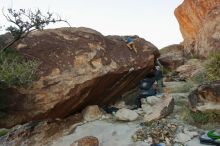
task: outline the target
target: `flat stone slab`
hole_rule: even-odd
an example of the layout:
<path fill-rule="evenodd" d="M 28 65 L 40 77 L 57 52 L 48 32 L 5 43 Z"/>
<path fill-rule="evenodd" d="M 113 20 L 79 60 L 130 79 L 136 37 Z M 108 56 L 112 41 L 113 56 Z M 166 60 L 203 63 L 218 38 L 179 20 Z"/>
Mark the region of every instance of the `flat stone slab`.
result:
<path fill-rule="evenodd" d="M 92 136 L 97 137 L 100 143 L 100 146 L 123 146 L 134 145 L 136 144 L 132 141 L 131 137 L 140 127 L 138 123 L 139 122 L 115 122 L 113 123 L 105 121 L 101 121 L 97 120 L 97 121 L 90 122 L 85 124 L 81 126 L 78 126 L 72 134 L 62 137 L 56 141 L 53 142 L 52 146 L 68 146 L 76 140 L 86 136 Z"/>

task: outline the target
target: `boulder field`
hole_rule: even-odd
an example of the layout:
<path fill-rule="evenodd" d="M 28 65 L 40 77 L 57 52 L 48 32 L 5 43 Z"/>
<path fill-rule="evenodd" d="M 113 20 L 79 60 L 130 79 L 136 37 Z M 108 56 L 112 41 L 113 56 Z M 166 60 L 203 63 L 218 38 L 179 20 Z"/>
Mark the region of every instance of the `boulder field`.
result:
<path fill-rule="evenodd" d="M 37 59 L 40 64 L 36 73 L 39 78 L 30 86 L 25 88 L 7 89 L 2 90 L 1 93 L 0 100 L 4 100 L 6 115 L 5 117 L 0 119 L 0 127 L 10 127 L 33 120 L 63 118 L 71 114 L 82 110 L 88 105 L 97 105 L 101 106 L 118 100 L 122 94 L 134 88 L 143 77 L 154 68 L 155 61 L 159 56 L 159 51 L 154 45 L 144 39 L 140 38 L 134 42 L 137 49 L 137 53 L 129 49 L 126 45 L 121 36 L 104 36 L 100 33 L 92 29 L 79 27 L 81 28 L 70 28 L 48 29 L 47 30 L 31 32 L 27 37 L 16 43 L 14 47 L 22 54 L 29 59 Z"/>

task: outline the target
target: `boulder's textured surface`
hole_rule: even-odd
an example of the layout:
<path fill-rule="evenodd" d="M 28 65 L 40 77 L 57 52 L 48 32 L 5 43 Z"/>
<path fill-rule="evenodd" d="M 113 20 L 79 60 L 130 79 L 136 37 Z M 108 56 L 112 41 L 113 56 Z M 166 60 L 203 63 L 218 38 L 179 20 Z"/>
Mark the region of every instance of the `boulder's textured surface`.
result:
<path fill-rule="evenodd" d="M 161 56 L 159 58 L 160 63 L 167 69 L 172 70 L 176 69 L 178 66 L 183 65 L 185 60 L 184 55 L 184 49 L 183 45 L 175 44 L 176 45 L 171 45 L 161 49 L 160 52 Z"/>
<path fill-rule="evenodd" d="M 219 22 L 220 16 L 219 11 L 220 7 L 220 1 L 218 0 L 184 0 L 184 1 L 175 11 L 175 15 L 179 23 L 181 32 L 184 39 L 184 42 L 185 50 L 192 53 L 203 57 L 207 57 L 209 54 L 215 52 L 217 49 L 219 52 Z"/>
<path fill-rule="evenodd" d="M 3 48 L 4 47 L 13 40 L 13 38 L 11 34 L 9 33 L 5 33 L 7 34 L 0 35 L 0 48 Z"/>
<path fill-rule="evenodd" d="M 173 97 L 172 97 L 168 95 L 164 95 L 159 101 L 155 104 L 150 107 L 153 109 L 152 112 L 148 113 L 144 116 L 144 122 L 149 122 L 153 121 L 158 120 L 168 115 L 173 112 L 174 106 L 174 101 Z"/>
<path fill-rule="evenodd" d="M 10 130 L 5 136 L 1 136 L 0 139 L 0 145 L 3 146 L 47 146 L 52 145 L 53 141 L 57 140 L 58 139 L 67 133 L 72 133 L 76 127 L 80 125 L 83 120 L 81 114 L 76 114 L 74 115 L 69 117 L 65 119 L 59 120 L 49 120 L 41 121 L 29 122 L 23 125 L 18 125 L 10 129 Z M 71 142 L 67 145 L 69 146 L 75 140 L 71 140 Z"/>
<path fill-rule="evenodd" d="M 194 39 L 196 38 L 200 28 L 202 27 L 204 18 L 205 18 L 209 11 L 213 9 L 215 7 L 220 4 L 220 1 L 218 0 L 184 0 L 182 4 L 175 9 L 175 15 L 180 25 L 180 29 L 184 39 L 188 40 L 189 39 Z"/>
<path fill-rule="evenodd" d="M 194 77 L 200 72 L 203 70 L 203 66 L 202 65 L 203 61 L 198 59 L 192 59 L 188 60 L 184 65 L 179 66 L 176 70 L 176 73 L 177 71 L 179 78 L 180 76 L 180 79 L 184 80 Z"/>
<path fill-rule="evenodd" d="M 40 77 L 33 85 L 27 88 L 10 89 L 1 91 L 0 99 L 5 101 L 6 105 L 7 116 L 0 119 L 0 127 L 8 127 L 31 120 L 35 120 L 49 118 L 63 118 L 74 112 L 84 109 L 88 105 L 100 105 L 107 104 L 116 100 L 121 95 L 127 91 L 135 87 L 148 71 L 149 72 L 154 66 L 155 61 L 159 54 L 158 49 L 152 44 L 140 38 L 134 42 L 138 52 L 137 53 L 130 51 L 125 42 L 118 36 L 108 36 L 106 37 L 94 30 L 86 28 L 61 28 L 55 29 L 32 32 L 15 46 L 19 51 L 27 57 L 33 58 L 37 58 L 41 63 L 36 74 Z"/>
<path fill-rule="evenodd" d="M 205 84 L 200 85 L 196 90 L 192 91 L 188 97 L 189 99 L 189 103 L 190 107 L 193 111 L 198 110 L 206 112 L 207 111 L 215 111 L 220 112 L 220 81 L 213 81 L 213 82 Z"/>
<path fill-rule="evenodd" d="M 203 26 L 200 30 L 196 39 L 195 50 L 196 54 L 200 55 L 198 56 L 208 57 L 209 54 L 220 52 L 220 5 L 214 9 L 208 13 L 208 14 L 204 20 L 204 22 Z"/>

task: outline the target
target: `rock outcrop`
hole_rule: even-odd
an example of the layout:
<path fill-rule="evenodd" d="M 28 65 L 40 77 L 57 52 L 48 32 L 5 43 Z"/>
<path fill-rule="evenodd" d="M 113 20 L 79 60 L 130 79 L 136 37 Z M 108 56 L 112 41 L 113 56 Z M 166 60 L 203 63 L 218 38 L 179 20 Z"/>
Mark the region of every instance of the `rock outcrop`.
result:
<path fill-rule="evenodd" d="M 209 54 L 220 52 L 220 3 L 216 8 L 209 12 L 205 20 L 204 18 L 204 23 L 202 28 L 198 34 L 197 38 L 196 39 L 195 49 L 195 53 L 201 56 L 208 57 Z"/>
<path fill-rule="evenodd" d="M 198 59 L 191 59 L 187 61 L 184 65 L 180 66 L 176 69 L 176 73 L 177 72 L 180 79 L 182 80 L 186 80 L 190 78 L 196 77 L 196 75 L 198 75 L 200 73 L 204 72 L 203 69 L 204 71 L 203 67 L 204 68 L 202 65 L 203 61 Z"/>
<path fill-rule="evenodd" d="M 3 48 L 4 47 L 13 40 L 13 38 L 11 34 L 9 33 L 5 33 L 7 34 L 0 35 L 0 48 Z"/>
<path fill-rule="evenodd" d="M 209 11 L 213 9 L 215 7 L 220 4 L 220 1 L 218 0 L 184 0 L 184 2 L 179 6 L 175 9 L 175 15 L 180 25 L 180 28 L 183 38 L 187 40 L 190 39 L 196 39 L 197 36 L 199 32 L 199 29 L 203 26 L 203 22 Z"/>
<path fill-rule="evenodd" d="M 88 105 L 104 105 L 116 101 L 119 96 L 135 87 L 138 83 L 140 79 L 154 67 L 154 64 L 159 55 L 158 49 L 152 44 L 140 38 L 134 42 L 137 49 L 137 54 L 127 48 L 126 43 L 118 36 L 104 36 L 100 33 L 94 30 L 86 28 L 61 28 L 56 29 L 37 31 L 31 33 L 25 38 L 18 42 L 15 47 L 19 50 L 19 52 L 28 58 L 36 58 L 40 63 L 37 73 L 39 79 L 33 83 L 33 85 L 27 88 L 8 89 L 1 91 L 0 99 L 5 101 L 6 104 L 5 111 L 7 111 L 7 116 L 0 119 L 0 127 L 10 127 L 14 125 L 32 120 L 36 120 L 50 118 L 63 118 L 74 112 L 80 111 Z"/>
<path fill-rule="evenodd" d="M 184 1 L 175 11 L 175 15 L 179 23 L 181 32 L 184 39 L 185 50 L 189 52 L 192 52 L 201 56 L 207 57 L 209 54 L 215 51 L 220 48 L 216 45 L 216 42 L 219 42 L 219 17 L 220 17 L 219 13 L 219 9 L 220 1 L 218 0 L 184 0 Z"/>
<path fill-rule="evenodd" d="M 173 44 L 175 45 L 171 45 L 161 49 L 160 52 L 161 56 L 159 58 L 160 63 L 167 69 L 170 70 L 174 70 L 181 65 L 183 65 L 185 60 L 184 53 L 184 49 L 183 45 L 177 44 Z"/>
<path fill-rule="evenodd" d="M 147 110 L 149 111 L 145 110 L 146 112 L 146 113 L 144 117 L 144 122 L 150 122 L 158 120 L 164 117 L 165 117 L 173 112 L 174 106 L 174 101 L 173 97 L 172 97 L 168 95 L 163 95 L 162 97 L 157 99 L 157 100 L 154 99 L 155 103 L 149 102 L 150 101 L 148 98 L 148 103 L 143 105 L 142 104 L 143 111 L 145 107 L 145 109 L 149 109 Z M 155 98 L 153 96 L 151 97 L 147 97 L 150 98 Z"/>
<path fill-rule="evenodd" d="M 203 112 L 207 112 L 211 111 L 212 112 L 216 112 L 220 113 L 220 81 L 213 81 L 213 82 L 205 84 L 200 85 L 198 88 L 190 93 L 189 98 L 188 96 L 190 108 L 194 111 L 198 110 Z"/>

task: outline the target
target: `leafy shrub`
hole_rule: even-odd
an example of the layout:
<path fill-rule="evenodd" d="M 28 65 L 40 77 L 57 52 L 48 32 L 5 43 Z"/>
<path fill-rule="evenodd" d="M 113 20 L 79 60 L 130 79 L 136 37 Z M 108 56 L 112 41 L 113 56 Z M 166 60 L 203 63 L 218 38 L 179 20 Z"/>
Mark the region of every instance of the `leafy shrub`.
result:
<path fill-rule="evenodd" d="M 0 129 L 0 137 L 5 135 L 10 131 L 8 129 L 2 128 L 4 129 Z"/>
<path fill-rule="evenodd" d="M 173 92 L 172 90 L 171 92 L 176 93 L 186 93 L 191 91 L 195 88 L 195 84 L 190 80 L 185 81 L 187 82 L 182 82 L 184 83 L 180 86 L 176 86 Z"/>
<path fill-rule="evenodd" d="M 162 69 L 163 75 L 173 74 L 171 73 L 175 72 L 173 70 L 166 67 L 163 67 Z"/>
<path fill-rule="evenodd" d="M 203 126 L 209 123 L 212 123 L 213 125 L 217 122 L 218 124 L 220 121 L 220 113 L 211 112 L 211 111 L 203 113 L 198 111 L 196 112 L 192 112 L 188 107 L 187 103 L 182 103 L 180 111 L 181 111 L 180 113 L 182 120 L 183 120 L 188 123 L 191 124 L 198 126 Z"/>
<path fill-rule="evenodd" d="M 27 60 L 16 52 L 11 49 L 0 53 L 0 88 L 7 88 L 17 86 L 23 86 L 28 85 L 36 79 L 36 77 L 35 73 L 37 68 L 39 64 L 39 62 L 35 60 Z"/>
<path fill-rule="evenodd" d="M 206 72 L 207 72 L 207 76 L 210 81 L 215 80 L 219 80 L 220 78 L 220 53 L 216 53 L 216 54 L 210 56 L 205 66 Z"/>
<path fill-rule="evenodd" d="M 199 85 L 207 82 L 208 79 L 207 74 L 207 73 L 204 69 L 202 70 L 197 73 L 191 78 L 192 82 Z"/>
<path fill-rule="evenodd" d="M 193 89 L 194 91 L 195 85 L 191 80 L 187 80 L 185 85 L 183 86 L 182 91 L 183 92 L 191 92 Z"/>

